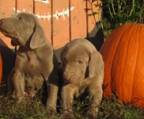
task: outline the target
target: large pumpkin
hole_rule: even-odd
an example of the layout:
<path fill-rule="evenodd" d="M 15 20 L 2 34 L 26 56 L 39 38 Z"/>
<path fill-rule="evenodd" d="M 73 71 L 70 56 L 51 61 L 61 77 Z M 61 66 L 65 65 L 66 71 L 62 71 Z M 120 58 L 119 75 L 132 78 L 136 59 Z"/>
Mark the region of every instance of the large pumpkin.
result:
<path fill-rule="evenodd" d="M 6 80 L 8 79 L 9 75 L 13 68 L 15 63 L 15 53 L 11 50 L 10 50 L 6 44 L 5 44 L 1 38 L 0 39 L 0 87 L 1 85 L 1 84 L 7 82 Z"/>
<path fill-rule="evenodd" d="M 101 50 L 105 64 L 105 68 L 104 89 L 104 96 L 111 96 L 112 92 L 116 93 L 115 94 L 118 98 L 119 99 L 125 103 L 130 103 L 137 106 L 142 107 L 144 107 L 144 24 L 129 23 L 121 26 L 113 31 L 107 39 L 104 44 Z"/>

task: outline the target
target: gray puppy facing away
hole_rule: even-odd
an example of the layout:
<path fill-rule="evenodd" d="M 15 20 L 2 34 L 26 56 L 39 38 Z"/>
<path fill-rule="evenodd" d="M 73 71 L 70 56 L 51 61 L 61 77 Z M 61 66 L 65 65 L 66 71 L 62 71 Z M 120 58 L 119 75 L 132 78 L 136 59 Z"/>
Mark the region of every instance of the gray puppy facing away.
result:
<path fill-rule="evenodd" d="M 63 49 L 61 53 L 61 57 L 63 72 L 63 82 L 62 91 L 61 93 L 63 105 L 64 115 L 68 116 L 70 114 L 72 117 L 72 107 L 74 98 L 76 95 L 76 97 L 83 93 L 86 89 L 88 90 L 90 97 L 90 101 L 88 115 L 91 118 L 96 118 L 98 110 L 98 108 L 101 102 L 102 98 L 103 91 L 102 90 L 102 86 L 104 74 L 104 63 L 101 55 L 91 43 L 86 39 L 76 39 L 78 40 L 74 40 L 66 45 Z"/>
<path fill-rule="evenodd" d="M 25 96 L 25 95 L 33 97 L 36 93 L 42 86 L 43 82 L 49 78 L 54 66 L 53 65 L 53 49 L 51 45 L 47 40 L 45 36 L 42 28 L 38 22 L 38 21 L 33 15 L 26 13 L 20 13 L 15 16 L 1 19 L 0 22 L 0 31 L 7 36 L 11 38 L 11 43 L 15 46 L 19 46 L 19 47 L 16 53 L 16 59 L 14 68 L 12 74 L 11 78 L 13 85 L 13 95 L 18 101 L 19 103 Z M 54 109 L 56 108 L 56 103 L 58 87 L 56 86 L 57 82 L 56 80 L 52 81 L 49 81 L 48 88 L 49 90 L 48 95 L 47 106 L 49 106 Z"/>

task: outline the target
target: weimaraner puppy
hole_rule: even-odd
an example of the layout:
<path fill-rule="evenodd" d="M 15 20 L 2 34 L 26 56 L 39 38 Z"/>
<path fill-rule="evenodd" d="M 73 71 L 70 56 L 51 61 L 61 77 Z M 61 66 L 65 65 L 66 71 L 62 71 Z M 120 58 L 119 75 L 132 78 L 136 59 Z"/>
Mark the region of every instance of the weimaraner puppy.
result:
<path fill-rule="evenodd" d="M 64 117 L 69 115 L 71 118 L 73 117 L 72 108 L 74 98 L 76 95 L 76 97 L 83 93 L 86 89 L 88 90 L 90 97 L 90 105 L 88 113 L 88 117 L 90 117 L 90 119 L 96 118 L 98 112 L 98 108 L 101 102 L 103 93 L 102 86 L 104 74 L 104 65 L 103 60 L 101 55 L 91 43 L 86 39 L 76 39 L 66 45 L 63 49 L 61 53 L 61 57 L 63 70 L 63 83 L 62 90 L 61 94 L 62 98 L 64 113 Z"/>
<path fill-rule="evenodd" d="M 47 80 L 50 76 L 53 70 L 54 65 L 53 62 L 53 49 L 51 45 L 46 38 L 42 28 L 38 22 L 38 21 L 33 15 L 26 13 L 20 13 L 15 16 L 1 19 L 0 22 L 0 31 L 7 36 L 11 38 L 11 42 L 14 46 L 18 46 L 19 47 L 16 53 L 16 59 L 14 68 L 12 74 L 11 78 L 13 85 L 13 94 L 16 99 L 17 99 L 19 103 L 25 96 L 29 96 L 33 97 L 42 86 L 44 81 L 48 81 L 48 93 L 47 106 L 52 108 L 53 109 L 57 108 L 56 107 L 56 103 L 58 87 L 57 86 L 57 81 L 56 79 L 52 80 Z"/>

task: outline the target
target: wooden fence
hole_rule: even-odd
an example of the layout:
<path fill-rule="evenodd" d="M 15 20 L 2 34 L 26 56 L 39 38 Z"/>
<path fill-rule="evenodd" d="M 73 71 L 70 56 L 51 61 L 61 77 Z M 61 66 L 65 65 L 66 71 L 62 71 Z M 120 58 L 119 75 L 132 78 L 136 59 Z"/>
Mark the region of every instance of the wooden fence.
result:
<path fill-rule="evenodd" d="M 54 48 L 59 48 L 63 46 L 66 43 L 76 38 L 89 36 L 89 34 L 95 26 L 97 22 L 101 21 L 101 10 L 102 12 L 101 6 L 102 4 L 100 0 L 0 0 L 0 18 L 1 18 L 13 15 L 16 13 L 23 12 L 27 12 L 32 13 L 37 16 L 43 28 L 47 38 L 52 44 Z M 8 47 L 13 48 L 10 43 L 10 40 L 1 34 L 0 33 L 0 38 L 5 42 Z"/>

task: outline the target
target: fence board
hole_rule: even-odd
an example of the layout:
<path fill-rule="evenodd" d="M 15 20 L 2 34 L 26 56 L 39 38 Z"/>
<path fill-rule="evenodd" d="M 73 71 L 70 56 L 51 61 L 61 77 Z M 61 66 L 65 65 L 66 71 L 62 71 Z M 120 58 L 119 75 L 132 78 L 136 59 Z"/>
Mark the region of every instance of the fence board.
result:
<path fill-rule="evenodd" d="M 53 45 L 54 48 L 59 48 L 61 47 L 72 39 L 83 37 L 86 37 L 89 32 L 91 32 L 97 22 L 101 20 L 101 7 L 98 5 L 102 4 L 100 0 L 60 0 L 60 2 L 57 1 L 59 0 L 7 0 L 7 4 L 4 0 L 0 0 L 0 18 L 12 15 L 16 12 L 27 12 L 34 13 L 38 18 L 43 28 L 47 38 Z M 10 40 L 1 35 L 0 34 L 0 38 L 3 39 L 6 44 L 11 48 L 13 48 L 10 44 Z M 52 5 L 51 7 L 52 3 L 51 1 L 53 1 L 53 7 Z M 14 7 L 15 9 L 17 11 L 14 11 Z"/>

